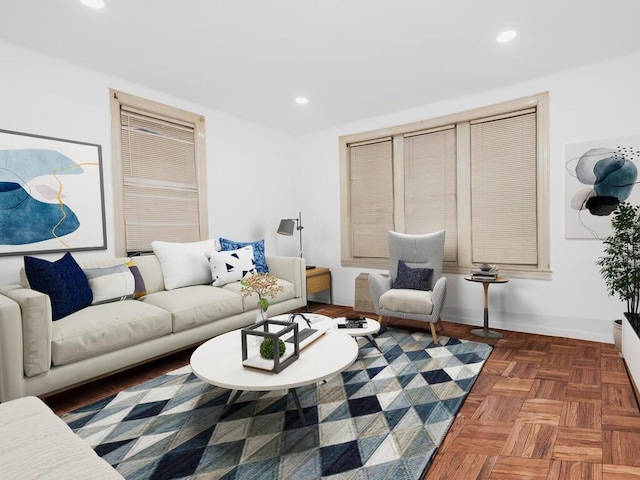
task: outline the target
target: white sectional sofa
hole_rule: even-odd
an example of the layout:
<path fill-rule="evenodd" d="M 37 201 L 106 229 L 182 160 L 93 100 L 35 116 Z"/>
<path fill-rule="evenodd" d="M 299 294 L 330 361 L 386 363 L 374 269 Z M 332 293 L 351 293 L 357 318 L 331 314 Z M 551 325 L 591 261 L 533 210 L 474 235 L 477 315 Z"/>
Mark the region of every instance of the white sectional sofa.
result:
<path fill-rule="evenodd" d="M 257 313 L 257 296 L 241 296 L 239 281 L 218 287 L 202 284 L 166 290 L 160 260 L 153 254 L 133 258 L 145 283 L 147 295 L 135 300 L 131 299 L 88 306 L 56 321 L 52 321 L 51 303 L 47 295 L 21 285 L 0 286 L 0 401 L 4 402 L 15 398 L 50 394 L 185 348 L 225 332 L 254 323 Z M 266 257 L 269 272 L 277 276 L 284 290 L 275 299 L 269 299 L 269 316 L 278 315 L 306 306 L 306 281 L 304 260 L 297 257 Z M 124 263 L 129 259 L 97 259 L 78 262 L 83 269 L 106 267 Z"/>

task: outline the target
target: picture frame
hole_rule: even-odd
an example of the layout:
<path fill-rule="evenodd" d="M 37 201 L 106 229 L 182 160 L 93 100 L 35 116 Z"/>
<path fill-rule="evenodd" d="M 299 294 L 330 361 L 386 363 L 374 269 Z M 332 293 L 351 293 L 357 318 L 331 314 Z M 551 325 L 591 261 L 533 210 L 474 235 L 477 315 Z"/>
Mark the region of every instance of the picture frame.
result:
<path fill-rule="evenodd" d="M 0 129 L 0 256 L 107 249 L 106 235 L 103 172 L 101 145 L 84 142 Z"/>
<path fill-rule="evenodd" d="M 640 204 L 640 192 L 637 163 L 640 152 L 640 136 L 620 137 L 565 145 L 565 197 L 564 201 L 565 219 L 565 239 L 603 239 L 611 234 L 611 213 L 619 202 L 626 202 L 636 205 Z M 595 200 L 596 205 L 604 205 L 598 209 L 590 208 L 590 202 Z"/>

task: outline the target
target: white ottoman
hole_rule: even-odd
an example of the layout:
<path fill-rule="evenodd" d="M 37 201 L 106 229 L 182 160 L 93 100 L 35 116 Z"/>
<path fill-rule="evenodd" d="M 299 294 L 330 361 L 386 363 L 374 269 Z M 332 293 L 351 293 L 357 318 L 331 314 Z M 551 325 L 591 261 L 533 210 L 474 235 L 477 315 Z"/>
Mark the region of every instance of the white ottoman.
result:
<path fill-rule="evenodd" d="M 81 480 L 94 479 L 107 480 L 114 479 L 123 480 L 122 476 L 103 460 L 37 397 L 25 397 L 0 404 L 0 478 L 7 480 L 11 479 L 20 480 Z"/>

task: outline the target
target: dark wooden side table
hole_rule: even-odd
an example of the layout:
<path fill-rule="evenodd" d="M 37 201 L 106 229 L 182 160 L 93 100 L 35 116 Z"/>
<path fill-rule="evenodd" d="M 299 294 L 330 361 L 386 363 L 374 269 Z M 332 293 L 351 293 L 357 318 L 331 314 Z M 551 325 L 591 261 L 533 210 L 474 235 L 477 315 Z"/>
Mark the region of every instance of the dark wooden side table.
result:
<path fill-rule="evenodd" d="M 315 267 L 306 270 L 307 295 L 327 290 L 329 290 L 329 303 L 332 304 L 332 283 L 331 272 L 329 268 Z"/>
<path fill-rule="evenodd" d="M 471 332 L 474 335 L 485 338 L 499 339 L 504 337 L 500 333 L 489 330 L 488 305 L 488 289 L 490 284 L 500 284 L 507 283 L 510 279 L 503 277 L 498 277 L 494 279 L 487 279 L 468 276 L 464 276 L 465 280 L 472 282 L 482 283 L 484 291 L 484 326 L 480 329 L 472 329 Z"/>

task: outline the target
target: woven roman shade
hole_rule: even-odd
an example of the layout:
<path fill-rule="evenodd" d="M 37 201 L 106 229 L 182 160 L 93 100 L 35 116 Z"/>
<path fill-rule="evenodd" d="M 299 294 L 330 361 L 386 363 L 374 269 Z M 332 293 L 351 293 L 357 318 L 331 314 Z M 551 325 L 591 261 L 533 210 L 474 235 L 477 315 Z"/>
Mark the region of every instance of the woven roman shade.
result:
<path fill-rule="evenodd" d="M 352 224 L 352 253 L 354 258 L 387 258 L 388 254 L 387 239 L 387 232 L 393 229 L 394 224 L 393 219 L 394 200 L 393 195 L 393 169 L 392 140 L 388 138 L 374 143 L 358 144 L 349 146 L 350 160 L 350 216 Z"/>
<path fill-rule="evenodd" d="M 453 125 L 440 130 L 408 135 L 404 137 L 404 197 L 405 231 L 410 234 L 422 234 L 435 232 L 444 229 L 446 232 L 444 261 L 455 262 L 457 258 L 457 230 L 455 132 Z"/>
<path fill-rule="evenodd" d="M 479 120 L 471 122 L 471 190 L 472 258 L 473 263 L 536 265 L 538 260 L 537 244 L 536 165 L 536 111 L 525 111 L 509 116 Z"/>
<path fill-rule="evenodd" d="M 151 251 L 150 242 L 154 240 L 185 242 L 200 240 L 199 200 L 194 127 L 192 125 L 176 123 L 137 111 L 131 111 L 122 106 L 121 113 L 121 139 L 126 247 L 127 253 Z"/>

